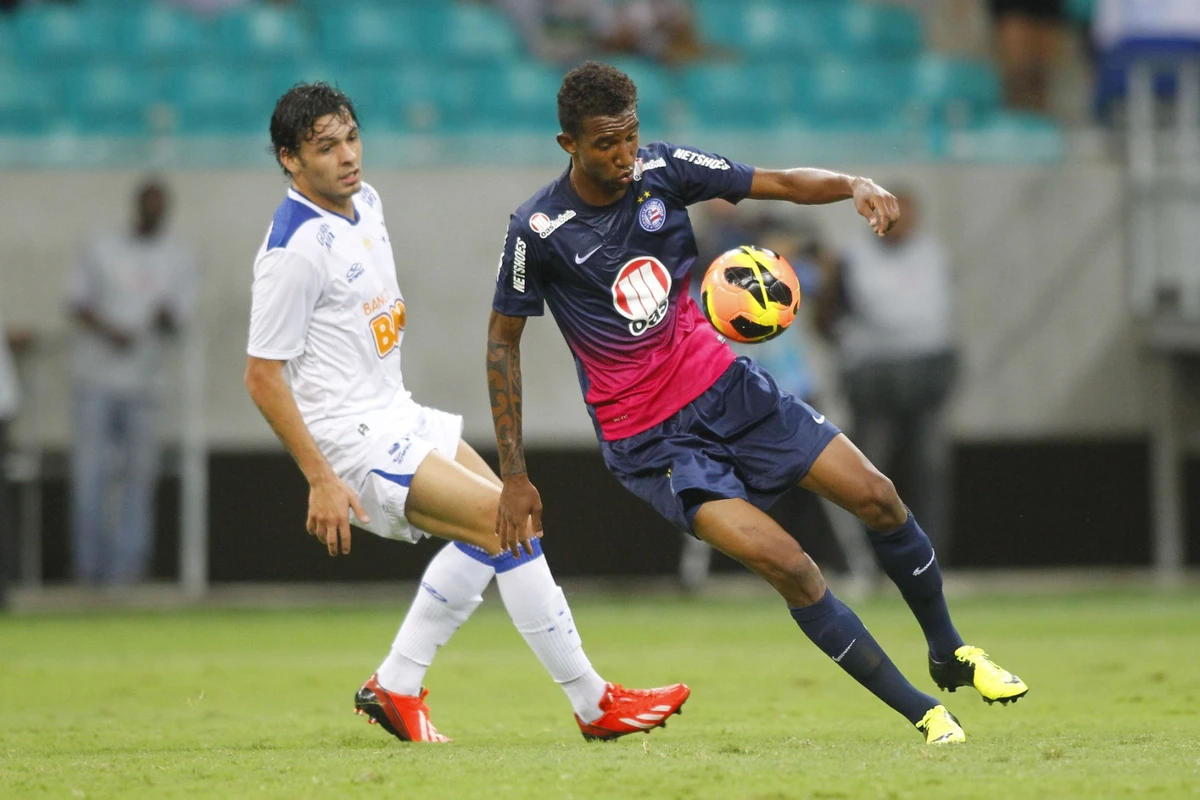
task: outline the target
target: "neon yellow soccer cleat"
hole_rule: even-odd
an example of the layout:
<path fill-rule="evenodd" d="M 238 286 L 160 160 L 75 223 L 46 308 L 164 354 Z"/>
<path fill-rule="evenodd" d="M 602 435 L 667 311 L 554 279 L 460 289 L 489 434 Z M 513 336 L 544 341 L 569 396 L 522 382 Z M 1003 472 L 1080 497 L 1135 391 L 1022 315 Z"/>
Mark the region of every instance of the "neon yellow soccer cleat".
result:
<path fill-rule="evenodd" d="M 929 710 L 921 720 L 915 726 L 925 737 L 927 744 L 933 745 L 961 743 L 966 741 L 965 733 L 956 718 L 943 705 L 937 705 Z"/>
<path fill-rule="evenodd" d="M 980 693 L 985 701 L 990 704 L 997 702 L 1004 704 L 1018 700 L 1028 692 L 1028 687 L 1020 678 L 997 665 L 981 648 L 967 645 L 963 645 L 956 650 L 953 659 L 946 662 L 938 662 L 930 658 L 929 663 L 930 674 L 939 688 L 953 693 L 958 686 L 974 686 Z"/>

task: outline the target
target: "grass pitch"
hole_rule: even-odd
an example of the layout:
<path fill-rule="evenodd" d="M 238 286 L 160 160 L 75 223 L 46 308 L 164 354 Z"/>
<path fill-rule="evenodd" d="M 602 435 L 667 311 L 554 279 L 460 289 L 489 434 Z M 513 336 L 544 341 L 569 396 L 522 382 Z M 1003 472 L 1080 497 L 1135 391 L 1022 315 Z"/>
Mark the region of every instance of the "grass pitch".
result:
<path fill-rule="evenodd" d="M 672 718 L 669 729 L 607 743 L 584 743 L 561 692 L 547 677 L 492 599 L 441 653 L 427 679 L 435 723 L 457 741 L 447 746 L 405 746 L 352 713 L 352 694 L 385 654 L 408 598 L 399 596 L 395 607 L 304 611 L 207 611 L 0 617 L 0 798 L 57 797 L 684 798 L 1096 798 L 1150 795 L 1160 798 L 1200 797 L 1200 594 L 1124 593 L 967 598 L 951 601 L 961 632 L 1027 681 L 1031 694 L 1013 707 L 986 706 L 973 691 L 941 696 L 968 731 L 966 746 L 929 749 L 903 719 L 881 705 L 810 645 L 775 599 L 573 598 L 575 615 L 594 663 L 607 679 L 643 687 L 684 679 L 694 689 L 683 716 Z M 860 615 L 910 678 L 931 693 L 919 630 L 897 596 L 855 604 Z"/>

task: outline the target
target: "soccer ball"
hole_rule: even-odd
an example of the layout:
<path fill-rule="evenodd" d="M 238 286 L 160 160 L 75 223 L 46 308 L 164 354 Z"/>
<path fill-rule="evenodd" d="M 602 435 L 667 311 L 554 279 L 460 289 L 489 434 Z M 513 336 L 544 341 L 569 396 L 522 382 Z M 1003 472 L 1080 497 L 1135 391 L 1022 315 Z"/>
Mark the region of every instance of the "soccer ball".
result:
<path fill-rule="evenodd" d="M 801 298 L 799 282 L 790 264 L 781 256 L 767 249 L 750 246 L 742 246 L 725 252 L 711 263 L 702 281 L 701 307 L 706 318 L 719 333 L 731 340 L 742 343 L 755 343 L 767 341 L 781 334 L 794 320 Z"/>

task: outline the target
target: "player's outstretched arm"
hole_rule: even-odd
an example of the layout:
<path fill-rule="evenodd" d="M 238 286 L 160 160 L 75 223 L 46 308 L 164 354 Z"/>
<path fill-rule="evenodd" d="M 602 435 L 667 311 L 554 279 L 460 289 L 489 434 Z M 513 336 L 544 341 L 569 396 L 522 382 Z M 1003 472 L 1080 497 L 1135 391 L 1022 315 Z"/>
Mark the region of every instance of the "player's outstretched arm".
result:
<path fill-rule="evenodd" d="M 517 555 L 520 544 L 520 534 L 531 521 L 533 536 L 542 536 L 542 505 L 539 493 L 529 480 L 526 469 L 522 435 L 522 390 L 519 343 L 526 321 L 525 317 L 511 317 L 492 311 L 488 328 L 487 377 L 493 420 L 499 453 L 500 469 L 503 485 L 496 521 L 496 531 L 502 546 Z"/>
<path fill-rule="evenodd" d="M 899 217 L 899 208 L 895 197 L 868 178 L 852 176 L 820 169 L 808 168 L 796 168 L 788 170 L 771 170 L 755 169 L 749 195 L 753 199 L 783 200 L 806 205 L 823 204 L 852 199 L 858 213 L 867 220 L 877 235 L 882 236 L 891 228 Z"/>
<path fill-rule="evenodd" d="M 356 494 L 336 475 L 316 444 L 304 423 L 298 407 L 282 373 L 285 362 L 249 356 L 245 379 L 246 386 L 253 400 L 280 440 L 292 455 L 308 481 L 310 488 L 307 530 L 325 544 L 331 556 L 350 552 L 349 509 L 353 510 L 363 523 L 369 522 Z"/>

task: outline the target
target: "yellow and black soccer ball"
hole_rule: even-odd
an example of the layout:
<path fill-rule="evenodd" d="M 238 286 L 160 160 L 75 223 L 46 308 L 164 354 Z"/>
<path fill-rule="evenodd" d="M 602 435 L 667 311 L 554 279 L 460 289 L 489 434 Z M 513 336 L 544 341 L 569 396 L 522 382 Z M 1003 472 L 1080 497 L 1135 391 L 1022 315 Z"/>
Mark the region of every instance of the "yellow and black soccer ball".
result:
<path fill-rule="evenodd" d="M 734 342 L 755 343 L 769 340 L 781 334 L 794 320 L 801 300 L 799 282 L 792 268 L 785 258 L 767 249 L 750 246 L 741 246 L 724 253 L 713 261 L 703 278 L 701 304 L 704 315 L 718 332 Z"/>

